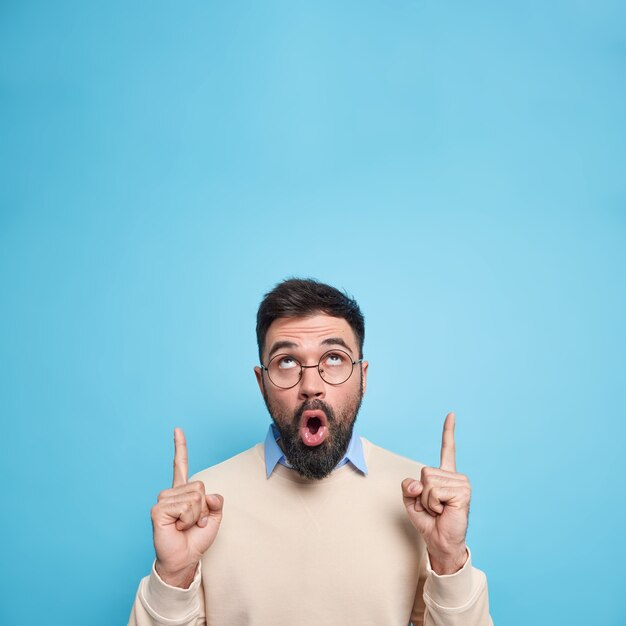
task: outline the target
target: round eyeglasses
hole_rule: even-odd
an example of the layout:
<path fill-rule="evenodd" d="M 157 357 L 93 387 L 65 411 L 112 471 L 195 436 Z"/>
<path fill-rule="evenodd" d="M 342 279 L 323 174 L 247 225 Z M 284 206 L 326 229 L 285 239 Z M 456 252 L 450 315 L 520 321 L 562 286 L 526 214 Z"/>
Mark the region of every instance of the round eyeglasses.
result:
<path fill-rule="evenodd" d="M 361 363 L 363 359 L 354 361 L 347 353 L 341 350 L 330 350 L 323 354 L 316 365 L 302 365 L 299 361 L 289 354 L 277 354 L 269 361 L 268 366 L 261 365 L 262 369 L 266 371 L 271 382 L 276 386 L 283 389 L 288 389 L 297 385 L 301 380 L 304 369 L 317 368 L 320 376 L 327 384 L 338 385 L 345 383 L 351 376 L 355 365 Z"/>

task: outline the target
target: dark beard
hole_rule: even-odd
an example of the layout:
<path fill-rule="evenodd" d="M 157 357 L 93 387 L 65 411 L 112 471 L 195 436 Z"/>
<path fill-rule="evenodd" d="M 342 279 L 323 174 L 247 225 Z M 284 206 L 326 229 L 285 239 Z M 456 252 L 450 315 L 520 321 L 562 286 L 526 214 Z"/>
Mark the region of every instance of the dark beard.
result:
<path fill-rule="evenodd" d="M 337 417 L 331 407 L 320 399 L 302 403 L 291 419 L 284 419 L 282 425 L 276 418 L 275 411 L 264 394 L 266 405 L 280 434 L 283 451 L 288 462 L 300 475 L 306 478 L 319 480 L 329 475 L 345 454 L 352 436 L 354 424 L 362 399 L 362 391 L 346 409 L 345 413 Z M 306 446 L 300 438 L 299 427 L 302 415 L 305 410 L 323 410 L 328 420 L 329 436 L 318 446 Z"/>

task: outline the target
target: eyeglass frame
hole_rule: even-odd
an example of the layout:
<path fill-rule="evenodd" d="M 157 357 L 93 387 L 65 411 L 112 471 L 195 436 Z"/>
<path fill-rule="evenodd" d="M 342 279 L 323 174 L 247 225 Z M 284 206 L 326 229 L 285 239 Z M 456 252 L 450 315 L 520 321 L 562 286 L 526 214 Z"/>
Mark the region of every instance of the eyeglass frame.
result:
<path fill-rule="evenodd" d="M 304 365 L 296 358 L 292 355 L 287 353 L 280 353 L 273 356 L 268 363 L 268 367 L 267 367 L 261 363 L 260 368 L 267 372 L 269 381 L 275 386 L 280 389 L 291 389 L 300 383 L 302 379 L 304 369 L 317 368 L 319 375 L 323 382 L 333 386 L 338 386 L 346 383 L 351 377 L 354 370 L 354 366 L 363 362 L 363 357 L 357 360 L 353 360 L 349 354 L 343 350 L 339 349 L 332 349 L 323 353 L 318 361 L 317 365 Z M 339 383 L 333 383 L 326 380 L 322 375 L 320 368 L 321 362 L 326 355 L 338 352 L 345 354 L 351 364 L 351 369 L 350 373 L 346 379 Z M 287 356 L 293 359 L 300 367 L 300 371 L 298 379 L 294 384 L 288 387 L 282 387 L 274 382 L 269 374 L 269 365 L 277 358 Z"/>

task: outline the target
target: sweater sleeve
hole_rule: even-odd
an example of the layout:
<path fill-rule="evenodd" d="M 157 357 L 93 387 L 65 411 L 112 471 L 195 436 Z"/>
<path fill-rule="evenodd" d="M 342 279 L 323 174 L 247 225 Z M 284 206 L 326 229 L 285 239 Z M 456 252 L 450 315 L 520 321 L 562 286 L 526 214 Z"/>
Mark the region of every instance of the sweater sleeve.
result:
<path fill-rule="evenodd" d="M 129 620 L 128 626 L 155 626 L 159 625 L 176 626 L 202 626 L 206 625 L 204 605 L 204 597 L 201 579 L 201 564 L 200 562 L 192 583 L 188 589 L 183 589 L 171 586 L 166 583 L 160 578 L 153 565 L 150 575 L 142 579 L 139 586 Z"/>
<path fill-rule="evenodd" d="M 485 574 L 472 566 L 471 553 L 468 547 L 468 559 L 460 571 L 450 575 L 438 575 L 432 570 L 428 554 L 425 553 L 424 564 L 418 585 L 416 601 L 411 619 L 412 626 L 494 626 L 489 611 L 487 583 Z"/>

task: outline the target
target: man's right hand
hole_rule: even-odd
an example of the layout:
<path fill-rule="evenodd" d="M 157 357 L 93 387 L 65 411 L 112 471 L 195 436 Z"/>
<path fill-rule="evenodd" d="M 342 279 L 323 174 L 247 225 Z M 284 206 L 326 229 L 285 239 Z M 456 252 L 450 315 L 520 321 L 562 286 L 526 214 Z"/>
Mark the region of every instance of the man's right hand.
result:
<path fill-rule="evenodd" d="M 188 482 L 188 461 L 186 441 L 183 430 L 176 428 L 174 432 L 175 450 L 172 488 L 162 491 L 151 511 L 156 559 L 156 570 L 162 580 L 171 586 L 187 588 L 191 585 L 200 559 L 213 542 L 217 534 L 222 517 L 223 499 L 221 495 L 206 495 L 204 484 L 200 481 Z"/>

